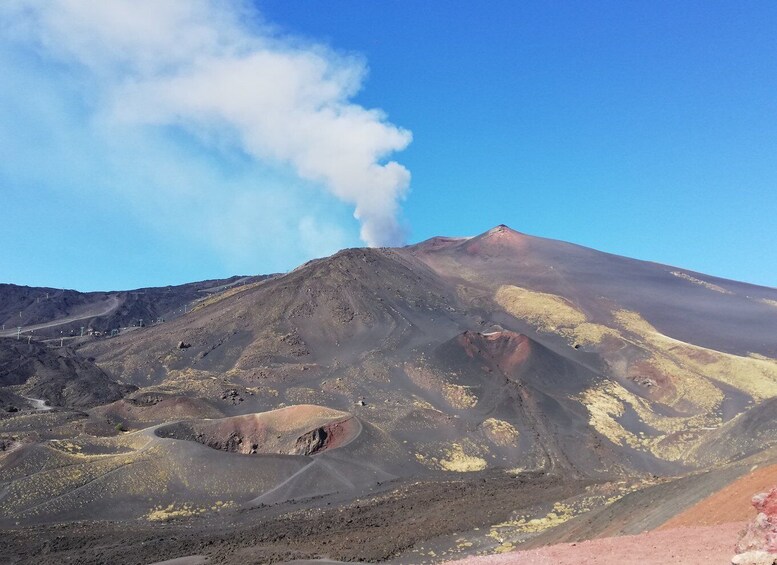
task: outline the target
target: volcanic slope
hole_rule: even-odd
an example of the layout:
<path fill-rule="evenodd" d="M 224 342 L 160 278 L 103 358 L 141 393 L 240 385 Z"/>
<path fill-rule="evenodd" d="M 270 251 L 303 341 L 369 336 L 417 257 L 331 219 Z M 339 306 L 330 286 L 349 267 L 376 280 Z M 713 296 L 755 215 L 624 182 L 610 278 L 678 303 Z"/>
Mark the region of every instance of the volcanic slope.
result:
<path fill-rule="evenodd" d="M 226 413 L 262 412 L 280 405 L 316 404 L 356 413 L 405 445 L 411 455 L 408 468 L 415 472 L 415 462 L 430 470 L 473 471 L 494 467 L 535 469 L 574 468 L 584 474 L 612 473 L 617 468 L 654 472 L 662 468 L 653 458 L 631 457 L 632 446 L 612 445 L 601 432 L 590 427 L 581 395 L 605 377 L 598 372 L 597 359 L 567 346 L 568 358 L 532 339 L 501 329 L 505 340 L 518 339 L 527 349 L 526 367 L 505 373 L 496 366 L 521 352 L 497 351 L 487 360 L 471 360 L 466 351 L 476 341 L 489 342 L 478 330 L 485 331 L 486 319 L 457 295 L 456 289 L 412 256 L 397 250 L 347 250 L 327 259 L 314 261 L 285 276 L 272 279 L 167 324 L 144 330 L 141 335 L 122 336 L 88 345 L 82 351 L 97 358 L 101 365 L 146 390 L 186 390 L 199 396 L 224 399 Z M 569 438 L 560 443 L 555 435 L 568 428 Z M 191 347 L 177 348 L 180 341 Z"/>
<path fill-rule="evenodd" d="M 695 464 L 691 446 L 706 434 L 777 394 L 777 290 L 710 277 L 673 267 L 623 258 L 566 243 L 528 236 L 501 225 L 477 237 L 464 239 L 437 238 L 405 249 L 401 252 L 421 260 L 449 284 L 456 285 L 459 297 L 494 320 L 533 337 L 561 355 L 569 357 L 569 348 L 592 354 L 605 378 L 594 382 L 578 397 L 589 411 L 589 423 L 616 444 L 630 445 L 637 451 L 652 454 L 664 460 Z"/>
<path fill-rule="evenodd" d="M 109 338 L 93 336 L 79 343 L 78 356 L 93 360 L 110 377 L 141 389 L 127 397 L 89 410 L 77 427 L 65 411 L 54 411 L 43 435 L 28 434 L 0 459 L 0 503 L 14 522 L 25 524 L 91 519 L 178 519 L 214 525 L 227 511 L 245 552 L 259 530 L 273 532 L 279 523 L 318 532 L 336 516 L 344 525 L 332 539 L 289 541 L 262 538 L 262 559 L 279 561 L 290 546 L 306 555 L 361 559 L 348 519 L 361 520 L 371 559 L 425 560 L 431 543 L 438 555 L 503 550 L 565 522 L 576 524 L 595 507 L 599 517 L 644 513 L 640 500 L 670 500 L 678 476 L 695 485 L 689 504 L 740 475 L 755 456 L 761 465 L 772 462 L 777 391 L 777 291 L 528 236 L 500 226 L 474 238 L 437 238 L 401 249 L 350 249 L 306 264 L 289 273 L 216 293 L 176 319 Z M 227 530 L 210 551 L 222 562 L 241 561 Z M 379 544 L 371 527 L 393 527 L 397 511 L 418 527 L 394 530 Z M 0 419 L 0 431 L 27 430 L 36 414 Z M 684 510 L 683 504 L 665 503 L 651 527 Z M 140 524 L 135 538 L 149 559 L 148 535 Z M 291 504 L 317 511 L 283 518 Z M 474 503 L 479 509 L 468 514 L 452 510 Z M 577 531 L 594 535 L 607 529 L 587 526 Z M 71 445 L 62 443 L 77 429 L 83 432 Z M 103 537 L 84 540 L 85 547 L 102 544 Z M 113 423 L 123 423 L 131 432 L 116 433 Z M 180 556 L 161 551 L 152 555 L 160 559 Z M 24 545 L 26 529 L 13 539 Z"/>
<path fill-rule="evenodd" d="M 225 401 L 227 413 L 261 412 L 285 404 L 318 404 L 356 412 L 407 444 L 421 463 L 432 469 L 481 469 L 493 465 L 550 469 L 556 464 L 579 466 L 582 473 L 622 468 L 662 474 L 698 466 L 697 445 L 716 428 L 777 394 L 777 290 L 722 280 L 666 266 L 623 258 L 560 242 L 531 237 L 501 226 L 474 238 L 439 238 L 401 249 L 352 249 L 304 265 L 289 274 L 256 284 L 165 325 L 146 329 L 142 333 L 89 343 L 82 350 L 108 370 L 143 388 L 184 390 Z M 517 339 L 533 354 L 524 369 L 500 367 L 514 362 Z M 512 446 L 500 445 L 484 431 L 488 426 L 514 435 Z M 770 440 L 764 436 L 748 449 L 766 448 Z M 553 453 L 541 455 L 539 445 L 554 446 Z M 514 411 L 502 419 L 507 403 Z"/>
<path fill-rule="evenodd" d="M 631 453 L 630 461 L 642 460 L 651 472 L 661 470 L 647 461 L 693 465 L 693 446 L 711 431 L 777 393 L 777 290 L 713 278 L 666 266 L 623 258 L 564 243 L 527 236 L 501 226 L 467 240 L 438 238 L 402 249 L 347 250 L 303 266 L 284 276 L 267 280 L 167 324 L 132 335 L 91 343 L 82 350 L 105 368 L 139 386 L 187 389 L 203 396 L 225 396 L 240 406 L 226 408 L 234 413 L 263 411 L 284 404 L 311 403 L 347 410 L 362 400 L 361 410 L 390 431 L 424 418 L 424 425 L 444 425 L 449 417 L 461 420 L 487 404 L 472 391 L 485 377 L 476 365 L 427 367 L 430 353 L 458 335 L 508 331 L 521 334 L 562 360 L 539 373 L 554 381 L 563 412 L 604 438 L 602 445 Z M 446 448 L 473 461 L 483 458 L 467 433 Z M 441 447 L 435 453 L 419 451 L 420 458 L 446 459 Z M 538 422 L 551 418 L 540 405 Z M 181 340 L 192 347 L 176 349 Z"/>
<path fill-rule="evenodd" d="M 44 400 L 53 405 L 74 408 L 86 408 L 100 405 L 117 400 L 136 389 L 133 385 L 123 385 L 112 380 L 98 366 L 67 348 L 53 349 L 37 343 L 28 343 L 8 338 L 0 338 L 0 387 L 11 387 L 11 391 L 21 395 Z"/>
<path fill-rule="evenodd" d="M 52 338 L 80 336 L 82 328 L 102 332 L 109 332 L 116 329 L 151 324 L 163 319 L 169 319 L 180 315 L 184 310 L 204 301 L 213 295 L 262 280 L 267 276 L 240 277 L 236 276 L 227 279 L 211 280 L 173 286 L 144 288 L 126 291 L 100 292 L 80 292 L 73 290 L 0 284 L 0 321 L 3 325 L 0 336 L 15 336 L 19 327 L 25 336 L 31 334 Z"/>

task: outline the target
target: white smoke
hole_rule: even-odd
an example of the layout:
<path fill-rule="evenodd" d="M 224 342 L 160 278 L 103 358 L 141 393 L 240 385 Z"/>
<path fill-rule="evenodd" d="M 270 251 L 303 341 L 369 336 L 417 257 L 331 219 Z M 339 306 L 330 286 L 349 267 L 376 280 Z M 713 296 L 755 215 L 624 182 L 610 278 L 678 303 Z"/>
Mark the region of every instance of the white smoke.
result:
<path fill-rule="evenodd" d="M 354 206 L 354 215 L 361 224 L 361 238 L 369 246 L 401 244 L 403 235 L 396 216 L 410 181 L 410 171 L 387 157 L 409 145 L 412 133 L 388 123 L 382 111 L 366 109 L 351 101 L 365 78 L 366 70 L 362 59 L 335 53 L 329 48 L 276 34 L 248 4 L 210 0 L 6 0 L 0 8 L 5 33 L 28 41 L 32 38 L 42 55 L 83 70 L 93 88 L 86 102 L 93 105 L 94 120 L 117 128 L 172 125 L 218 148 L 226 145 L 261 161 L 290 166 L 300 178 L 316 183 L 343 202 Z"/>

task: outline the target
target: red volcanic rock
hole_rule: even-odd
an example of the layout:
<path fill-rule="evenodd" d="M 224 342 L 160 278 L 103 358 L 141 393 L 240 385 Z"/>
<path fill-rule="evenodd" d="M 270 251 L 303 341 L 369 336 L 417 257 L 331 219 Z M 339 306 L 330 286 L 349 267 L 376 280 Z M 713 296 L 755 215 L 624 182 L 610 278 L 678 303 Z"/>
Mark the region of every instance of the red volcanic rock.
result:
<path fill-rule="evenodd" d="M 737 556 L 731 562 L 740 565 L 771 565 L 777 562 L 777 486 L 768 492 L 755 495 L 752 499 L 752 504 L 758 512 L 756 518 L 749 524 L 747 529 L 742 536 L 736 547 Z"/>
<path fill-rule="evenodd" d="M 525 335 L 505 330 L 482 333 L 467 331 L 458 337 L 458 341 L 470 358 L 480 356 L 503 372 L 507 373 L 517 370 L 528 358 L 531 352 L 531 342 Z"/>
<path fill-rule="evenodd" d="M 777 487 L 774 487 L 768 492 L 755 495 L 752 500 L 753 505 L 759 513 L 763 513 L 770 517 L 777 517 Z"/>

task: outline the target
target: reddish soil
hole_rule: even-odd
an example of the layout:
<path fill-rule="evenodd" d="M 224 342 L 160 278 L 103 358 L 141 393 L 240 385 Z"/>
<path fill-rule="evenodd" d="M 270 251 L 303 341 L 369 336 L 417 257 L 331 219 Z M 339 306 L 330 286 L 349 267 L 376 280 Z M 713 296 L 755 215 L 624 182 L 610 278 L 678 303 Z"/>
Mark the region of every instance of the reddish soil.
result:
<path fill-rule="evenodd" d="M 267 453 L 308 455 L 347 444 L 359 434 L 362 426 L 347 413 L 311 405 L 298 405 L 267 412 L 216 419 L 181 422 L 161 427 L 157 431 L 157 435 L 198 442 L 218 450 L 246 454 Z"/>
<path fill-rule="evenodd" d="M 531 341 L 527 336 L 510 331 L 499 331 L 484 334 L 470 331 L 466 331 L 458 337 L 458 341 L 464 348 L 469 357 L 473 358 L 477 355 L 481 355 L 505 372 L 511 372 L 516 370 L 528 359 L 531 352 Z"/>
<path fill-rule="evenodd" d="M 618 565 L 637 563 L 641 565 L 664 565 L 671 564 L 694 565 L 727 565 L 734 554 L 734 547 L 746 523 L 739 522 L 713 526 L 689 527 L 650 532 L 638 535 L 596 539 L 582 542 L 561 544 L 534 549 L 490 556 L 476 557 L 454 562 L 458 565 L 579 565 L 583 564 Z"/>
<path fill-rule="evenodd" d="M 730 522 L 737 522 L 754 519 L 756 513 L 752 506 L 751 501 L 754 494 L 768 490 L 777 484 L 777 465 L 772 465 L 756 469 L 674 517 L 661 526 L 661 530 L 683 526 L 692 526 L 715 525 Z"/>

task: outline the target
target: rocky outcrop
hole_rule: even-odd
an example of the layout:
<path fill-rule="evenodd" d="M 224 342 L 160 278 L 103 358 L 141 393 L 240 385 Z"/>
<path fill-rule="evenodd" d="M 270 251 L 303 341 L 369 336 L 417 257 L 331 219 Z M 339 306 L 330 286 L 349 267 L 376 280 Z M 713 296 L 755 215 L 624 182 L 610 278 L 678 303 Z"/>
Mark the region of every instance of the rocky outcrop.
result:
<path fill-rule="evenodd" d="M 777 486 L 766 492 L 753 496 L 752 503 L 758 513 L 756 517 L 743 534 L 736 547 L 737 555 L 731 560 L 734 565 L 772 565 L 777 564 Z"/>
<path fill-rule="evenodd" d="M 312 455 L 326 449 L 328 435 L 325 427 L 319 427 L 299 437 L 290 453 L 300 455 Z"/>

